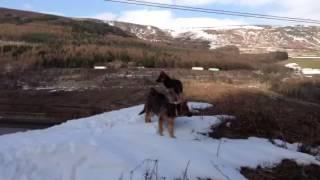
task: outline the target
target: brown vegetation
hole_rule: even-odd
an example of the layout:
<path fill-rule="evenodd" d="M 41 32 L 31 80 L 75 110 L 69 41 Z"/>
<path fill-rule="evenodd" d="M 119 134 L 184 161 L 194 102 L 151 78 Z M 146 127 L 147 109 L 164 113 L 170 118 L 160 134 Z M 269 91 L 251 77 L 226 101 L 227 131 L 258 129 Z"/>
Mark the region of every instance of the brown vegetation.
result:
<path fill-rule="evenodd" d="M 313 164 L 309 165 L 299 165 L 296 163 L 290 160 L 283 160 L 280 164 L 275 167 L 269 168 L 263 168 L 259 166 L 257 169 L 243 168 L 241 169 L 241 173 L 247 178 L 250 180 L 274 180 L 278 179 L 280 180 L 284 179 L 291 180 L 315 180 L 319 179 L 320 166 L 314 165 Z"/>
<path fill-rule="evenodd" d="M 311 79 L 301 78 L 289 78 L 291 79 L 286 79 L 282 81 L 274 81 L 271 85 L 271 90 L 272 90 L 288 97 L 290 97 L 302 100 L 316 103 L 320 104 L 320 79 L 315 78 Z"/>
<path fill-rule="evenodd" d="M 223 137 L 236 138 L 246 138 L 252 136 L 283 140 L 287 142 L 301 142 L 307 144 L 313 144 L 320 145 L 320 140 L 317 132 L 320 132 L 320 121 L 319 123 L 320 114 L 318 105 L 312 105 L 294 101 L 290 101 L 284 98 L 269 95 L 259 92 L 245 90 L 232 93 L 228 93 L 220 97 L 214 102 L 215 106 L 214 108 L 207 111 L 216 114 L 226 114 L 235 116 L 236 119 L 228 121 L 215 129 L 211 136 L 217 138 Z M 229 127 L 228 123 L 231 123 Z"/>

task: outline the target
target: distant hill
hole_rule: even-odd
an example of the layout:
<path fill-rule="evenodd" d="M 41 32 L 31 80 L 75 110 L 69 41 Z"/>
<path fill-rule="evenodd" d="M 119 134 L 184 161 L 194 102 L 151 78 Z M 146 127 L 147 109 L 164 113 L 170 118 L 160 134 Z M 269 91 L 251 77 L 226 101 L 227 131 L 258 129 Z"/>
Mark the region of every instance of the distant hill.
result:
<path fill-rule="evenodd" d="M 278 50 L 277 47 L 270 46 L 266 51 L 256 51 L 260 46 L 258 40 L 256 46 L 250 44 L 251 40 L 245 41 L 240 37 L 236 38 L 227 36 L 213 35 L 219 31 L 207 30 L 181 32 L 169 30 L 164 30 L 154 27 L 121 22 L 106 22 L 96 19 L 74 18 L 24 11 L 0 8 L 0 70 L 4 68 L 5 72 L 15 68 L 21 69 L 32 68 L 91 68 L 96 64 L 107 64 L 113 62 L 121 63 L 120 67 L 133 66 L 159 67 L 162 68 L 189 68 L 194 66 L 213 67 L 227 70 L 234 69 L 255 69 L 262 63 L 273 63 L 286 59 L 288 55 L 282 52 L 275 52 L 269 53 L 267 50 Z M 248 46 L 255 50 L 249 51 L 243 51 Z M 309 49 L 313 50 L 311 46 Z"/>
<path fill-rule="evenodd" d="M 199 43 L 206 44 L 208 48 L 212 49 L 228 45 L 233 45 L 238 47 L 242 52 L 251 53 L 260 53 L 279 50 L 282 51 L 287 51 L 292 55 L 312 54 L 317 55 L 320 49 L 320 26 L 285 26 L 281 27 L 271 26 L 232 26 L 209 28 L 199 28 L 184 30 L 162 30 L 156 27 L 131 24 L 132 23 L 108 22 L 111 24 L 122 29 L 122 30 L 133 33 L 138 37 L 142 39 L 154 42 L 158 42 L 162 41 L 166 42 L 179 41 L 177 42 Z"/>
<path fill-rule="evenodd" d="M 69 34 L 74 33 L 85 34 L 93 36 L 110 35 L 116 35 L 126 37 L 130 36 L 127 33 L 116 27 L 109 25 L 98 20 L 88 19 L 80 19 L 70 18 L 53 15 L 32 12 L 9 9 L 4 8 L 0 8 L 0 34 L 2 40 L 20 40 L 28 42 L 29 38 L 23 39 L 24 35 L 34 33 L 42 33 L 43 36 L 47 35 L 52 37 L 57 36 L 56 39 L 61 37 L 65 38 L 70 37 Z"/>

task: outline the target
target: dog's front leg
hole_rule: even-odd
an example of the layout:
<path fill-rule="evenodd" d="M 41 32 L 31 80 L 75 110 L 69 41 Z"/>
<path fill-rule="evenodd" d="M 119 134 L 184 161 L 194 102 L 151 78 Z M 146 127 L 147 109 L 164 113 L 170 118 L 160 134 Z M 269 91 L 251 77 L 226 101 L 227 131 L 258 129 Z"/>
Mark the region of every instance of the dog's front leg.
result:
<path fill-rule="evenodd" d="M 164 120 L 162 116 L 159 117 L 158 126 L 158 131 L 161 136 L 163 136 L 163 122 Z"/>
<path fill-rule="evenodd" d="M 168 129 L 170 136 L 170 137 L 175 138 L 174 133 L 174 118 L 168 118 Z"/>

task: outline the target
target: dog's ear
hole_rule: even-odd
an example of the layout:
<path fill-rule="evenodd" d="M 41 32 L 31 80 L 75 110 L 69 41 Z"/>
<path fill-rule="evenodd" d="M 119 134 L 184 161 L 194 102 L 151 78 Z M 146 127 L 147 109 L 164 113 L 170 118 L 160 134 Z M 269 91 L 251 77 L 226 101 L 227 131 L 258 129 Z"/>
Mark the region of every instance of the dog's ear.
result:
<path fill-rule="evenodd" d="M 167 77 L 167 76 L 164 71 L 161 71 L 160 74 L 157 79 L 156 82 L 163 82 L 165 77 Z"/>

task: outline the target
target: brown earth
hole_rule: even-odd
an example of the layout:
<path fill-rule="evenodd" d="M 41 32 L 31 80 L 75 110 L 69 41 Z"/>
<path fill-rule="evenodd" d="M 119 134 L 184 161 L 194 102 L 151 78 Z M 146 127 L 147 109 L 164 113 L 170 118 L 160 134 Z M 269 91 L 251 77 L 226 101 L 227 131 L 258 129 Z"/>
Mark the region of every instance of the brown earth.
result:
<path fill-rule="evenodd" d="M 82 69 L 49 69 L 28 71 L 5 74 L 0 75 L 0 118 L 0 125 L 8 127 L 8 126 L 31 127 L 46 127 L 63 122 L 70 119 L 90 116 L 95 114 L 127 107 L 144 103 L 146 93 L 151 87 L 162 88 L 161 84 L 156 84 L 155 80 L 162 69 L 143 69 L 134 68 L 130 69 L 112 69 L 104 70 Z M 167 69 L 166 71 L 172 76 L 183 80 L 199 78 L 202 79 L 209 79 L 213 77 L 213 74 L 209 72 L 193 72 L 189 70 L 173 70 Z"/>

